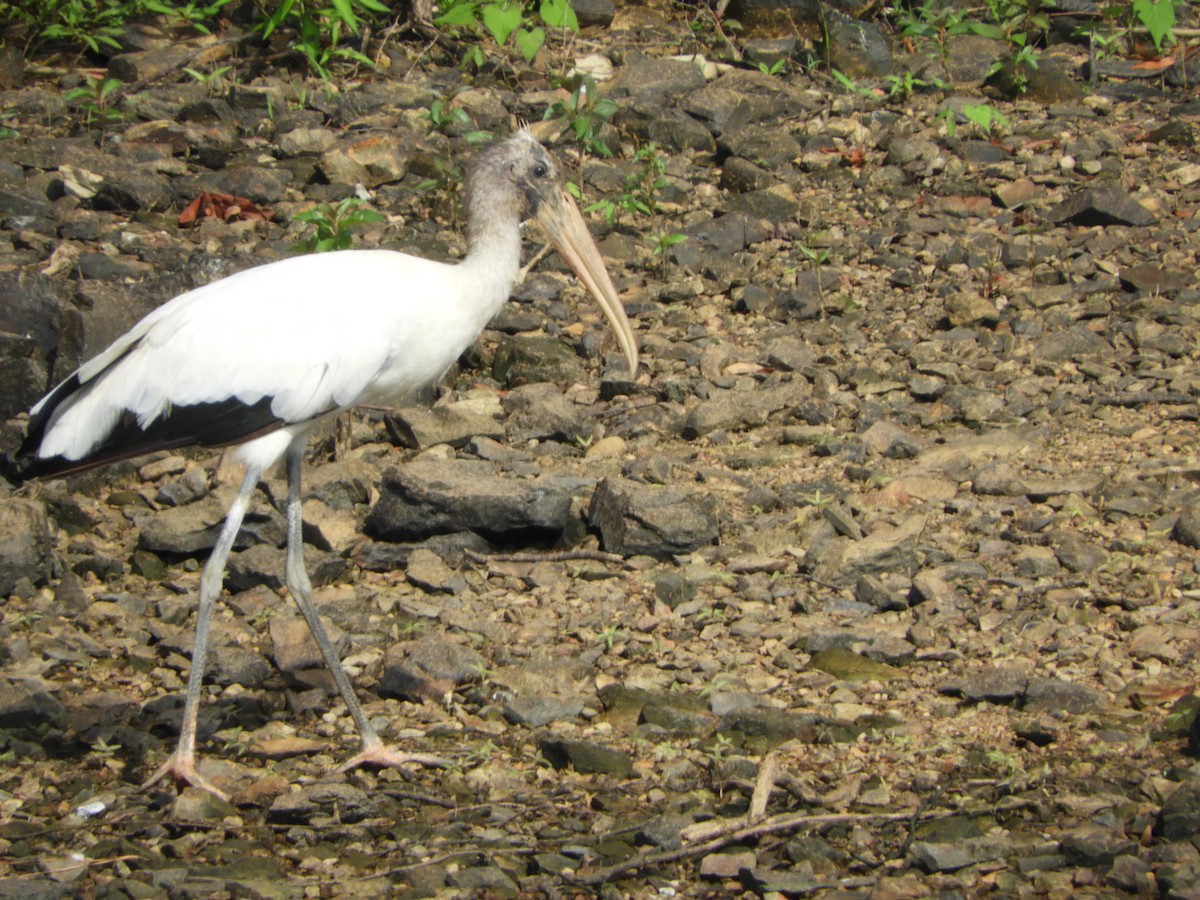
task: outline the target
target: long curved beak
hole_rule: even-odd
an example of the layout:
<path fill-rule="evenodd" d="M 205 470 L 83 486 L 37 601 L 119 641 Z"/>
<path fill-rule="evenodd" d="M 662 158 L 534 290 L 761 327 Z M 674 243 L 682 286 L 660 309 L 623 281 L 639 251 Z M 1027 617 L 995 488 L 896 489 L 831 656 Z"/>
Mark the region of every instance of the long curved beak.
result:
<path fill-rule="evenodd" d="M 635 335 L 596 245 L 578 208 L 572 197 L 564 191 L 558 191 L 543 199 L 537 214 L 537 221 L 555 247 L 561 254 L 598 303 L 612 328 L 628 363 L 631 377 L 637 375 L 638 351 Z"/>

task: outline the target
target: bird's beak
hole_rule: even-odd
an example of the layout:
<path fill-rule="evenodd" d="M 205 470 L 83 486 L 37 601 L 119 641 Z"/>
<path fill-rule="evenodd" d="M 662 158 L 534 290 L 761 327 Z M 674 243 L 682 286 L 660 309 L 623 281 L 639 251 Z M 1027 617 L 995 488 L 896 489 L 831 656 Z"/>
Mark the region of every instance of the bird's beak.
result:
<path fill-rule="evenodd" d="M 574 200 L 564 191 L 558 191 L 545 198 L 539 207 L 536 219 L 555 247 L 562 255 L 599 304 L 613 330 L 628 363 L 631 377 L 637 375 L 638 351 L 635 335 L 596 245 Z"/>

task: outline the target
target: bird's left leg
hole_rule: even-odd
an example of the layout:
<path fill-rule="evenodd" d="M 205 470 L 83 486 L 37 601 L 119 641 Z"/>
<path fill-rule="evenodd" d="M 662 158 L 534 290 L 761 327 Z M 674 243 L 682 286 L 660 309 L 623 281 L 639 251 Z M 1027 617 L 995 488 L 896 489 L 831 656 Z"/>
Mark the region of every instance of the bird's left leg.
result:
<path fill-rule="evenodd" d="M 449 761 L 433 755 L 403 753 L 385 744 L 368 720 L 329 637 L 311 600 L 311 585 L 303 559 L 301 484 L 301 466 L 304 454 L 304 441 L 296 441 L 287 452 L 288 483 L 286 583 L 317 644 L 360 735 L 362 747 L 359 753 L 338 767 L 337 771 L 346 771 L 364 765 L 400 767 L 408 763 L 438 766 L 449 766 Z"/>
<path fill-rule="evenodd" d="M 207 791 L 227 801 L 230 796 L 209 782 L 196 771 L 195 752 L 198 714 L 210 632 L 215 603 L 222 590 L 226 563 L 255 489 L 262 472 L 261 468 L 249 467 L 239 491 L 231 505 L 209 560 L 203 570 L 200 581 L 196 629 L 180 735 L 176 749 L 170 756 L 140 788 L 144 790 L 168 776 Z"/>

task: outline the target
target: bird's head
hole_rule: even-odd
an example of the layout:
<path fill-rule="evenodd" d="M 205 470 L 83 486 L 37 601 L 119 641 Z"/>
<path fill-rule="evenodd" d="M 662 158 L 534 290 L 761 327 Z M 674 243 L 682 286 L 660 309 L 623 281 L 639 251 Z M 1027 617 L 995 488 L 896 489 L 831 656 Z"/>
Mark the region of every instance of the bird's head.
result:
<path fill-rule="evenodd" d="M 535 219 L 553 244 L 596 300 L 613 330 L 628 363 L 631 375 L 636 374 L 638 358 L 636 338 L 598 249 L 574 200 L 565 189 L 559 167 L 552 155 L 523 128 L 511 137 L 492 146 L 478 157 L 469 177 L 469 192 L 494 191 L 497 199 L 504 193 L 521 208 L 515 211 L 521 221 Z M 496 190 L 501 185 L 510 186 L 510 193 Z"/>

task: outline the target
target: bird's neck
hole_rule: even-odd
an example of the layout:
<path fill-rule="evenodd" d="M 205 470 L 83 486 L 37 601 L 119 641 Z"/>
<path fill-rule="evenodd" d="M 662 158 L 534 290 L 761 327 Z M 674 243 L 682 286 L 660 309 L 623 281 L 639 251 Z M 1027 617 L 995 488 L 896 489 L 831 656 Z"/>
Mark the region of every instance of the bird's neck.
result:
<path fill-rule="evenodd" d="M 495 313 L 508 297 L 519 273 L 522 241 L 520 224 L 514 217 L 500 216 L 489 210 L 469 217 L 468 252 L 460 265 L 478 291 L 480 299 Z"/>

